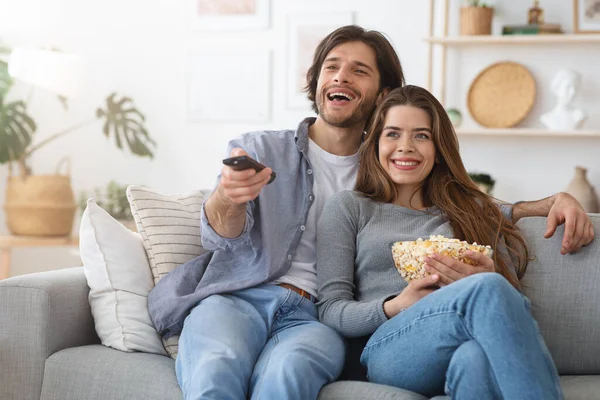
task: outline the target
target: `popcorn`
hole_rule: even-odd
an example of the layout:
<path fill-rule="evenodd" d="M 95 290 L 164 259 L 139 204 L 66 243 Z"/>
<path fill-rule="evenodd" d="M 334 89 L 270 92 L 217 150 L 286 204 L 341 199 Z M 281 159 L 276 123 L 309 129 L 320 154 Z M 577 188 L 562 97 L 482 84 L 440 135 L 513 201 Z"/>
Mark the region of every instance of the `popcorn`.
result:
<path fill-rule="evenodd" d="M 392 243 L 392 254 L 396 268 L 400 274 L 407 282 L 424 277 L 430 274 L 426 271 L 424 259 L 434 253 L 437 253 L 449 256 L 466 264 L 476 265 L 471 259 L 467 258 L 465 254 L 468 250 L 479 252 L 491 258 L 493 251 L 490 246 L 478 245 L 476 242 L 472 244 L 452 238 L 446 238 L 440 235 L 431 235 L 427 241 L 420 238 L 415 241 L 405 241 Z"/>

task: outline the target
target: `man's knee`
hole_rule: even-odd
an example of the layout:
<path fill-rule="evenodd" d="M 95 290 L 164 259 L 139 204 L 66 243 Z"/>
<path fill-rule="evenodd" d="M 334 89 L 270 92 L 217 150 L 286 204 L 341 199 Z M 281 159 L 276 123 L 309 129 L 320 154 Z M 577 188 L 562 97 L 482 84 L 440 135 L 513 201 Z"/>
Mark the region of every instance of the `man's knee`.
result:
<path fill-rule="evenodd" d="M 318 332 L 313 332 L 312 341 L 300 341 L 292 345 L 285 345 L 285 350 L 272 353 L 269 363 L 268 374 L 279 375 L 283 376 L 291 370 L 304 376 L 317 378 L 321 377 L 327 380 L 332 380 L 337 378 L 341 373 L 345 359 L 345 344 L 340 336 L 330 328 L 322 325 Z"/>

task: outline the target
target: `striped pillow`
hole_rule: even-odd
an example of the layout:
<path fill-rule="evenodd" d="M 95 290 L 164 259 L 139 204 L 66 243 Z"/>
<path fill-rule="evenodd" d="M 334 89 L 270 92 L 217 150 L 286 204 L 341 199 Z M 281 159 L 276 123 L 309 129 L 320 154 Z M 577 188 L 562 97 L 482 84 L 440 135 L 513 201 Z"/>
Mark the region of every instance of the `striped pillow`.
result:
<path fill-rule="evenodd" d="M 204 200 L 208 195 L 207 191 L 195 191 L 184 194 L 167 195 L 142 186 L 128 186 L 127 195 L 136 224 L 138 232 L 141 235 L 155 284 L 162 278 L 178 266 L 206 252 L 201 245 L 200 227 L 201 207 Z M 162 341 L 166 351 L 174 359 L 178 350 L 178 335 Z"/>
<path fill-rule="evenodd" d="M 155 284 L 162 278 L 178 266 L 206 252 L 201 245 L 200 226 L 201 207 L 205 197 L 206 193 L 202 191 L 195 191 L 184 194 L 168 195 L 140 186 L 128 186 L 127 194 L 138 231 L 142 236 Z"/>

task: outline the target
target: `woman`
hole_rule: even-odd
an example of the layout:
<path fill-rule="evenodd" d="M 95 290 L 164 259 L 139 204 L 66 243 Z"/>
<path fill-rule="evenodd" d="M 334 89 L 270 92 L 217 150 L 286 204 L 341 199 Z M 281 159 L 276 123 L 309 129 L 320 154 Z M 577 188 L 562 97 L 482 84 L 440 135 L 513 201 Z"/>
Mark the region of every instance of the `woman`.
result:
<path fill-rule="evenodd" d="M 376 110 L 360 153 L 360 164 L 355 191 L 341 192 L 331 198 L 323 211 L 318 228 L 318 256 L 319 311 L 321 320 L 348 337 L 370 336 L 361 356 L 361 363 L 367 368 L 369 381 L 401 387 L 430 397 L 444 393 L 455 399 L 562 399 L 557 372 L 530 312 L 529 301 L 519 292 L 519 279 L 525 272 L 527 257 L 526 244 L 511 219 L 511 207 L 499 204 L 478 189 L 468 176 L 459 154 L 458 141 L 448 117 L 440 103 L 427 90 L 413 86 L 405 86 L 391 92 Z M 426 260 L 430 275 L 407 284 L 394 267 L 390 246 L 394 242 L 428 237 L 438 235 L 490 245 L 494 251 L 492 259 L 476 252 L 468 255 L 477 265 L 471 266 L 437 254 Z"/>

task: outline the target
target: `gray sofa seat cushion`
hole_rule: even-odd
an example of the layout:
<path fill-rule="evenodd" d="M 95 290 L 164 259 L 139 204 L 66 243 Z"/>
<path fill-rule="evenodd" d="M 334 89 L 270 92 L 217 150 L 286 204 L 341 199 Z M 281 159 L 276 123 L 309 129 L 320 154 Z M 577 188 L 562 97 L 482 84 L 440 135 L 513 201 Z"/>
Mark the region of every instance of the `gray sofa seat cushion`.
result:
<path fill-rule="evenodd" d="M 422 400 L 427 398 L 406 390 L 394 388 L 389 386 L 363 382 L 339 381 L 324 387 L 319 396 L 318 400 L 364 400 L 368 399 L 389 400 Z M 596 375 L 571 376 L 567 375 L 560 377 L 561 383 L 566 400 L 598 400 L 600 397 L 600 376 Z M 436 396 L 430 400 L 452 400 L 447 396 Z"/>
<path fill-rule="evenodd" d="M 596 400 L 600 398 L 600 376 L 596 375 L 590 375 L 572 376 L 566 375 L 560 377 L 561 383 L 565 397 L 565 400 Z"/>
<path fill-rule="evenodd" d="M 126 353 L 100 345 L 88 345 L 59 351 L 47 359 L 45 374 L 43 382 L 41 400 L 79 400 L 83 399 L 130 400 L 182 400 L 182 395 L 175 376 L 174 361 L 167 357 L 153 354 L 139 353 Z M 364 400 L 368 399 L 391 400 L 428 400 L 424 396 L 402 389 L 372 383 L 355 381 L 339 381 L 325 386 L 319 394 L 318 400 Z M 600 391 L 600 375 L 588 376 L 560 376 L 566 400 L 596 400 Z M 446 396 L 437 396 L 434 400 L 451 400 Z"/>
<path fill-rule="evenodd" d="M 100 345 L 89 345 L 62 350 L 49 357 L 46 361 L 45 371 L 42 388 L 41 400 L 119 399 L 136 400 L 182 400 L 182 393 L 177 382 L 173 360 L 165 356 L 143 353 L 127 353 Z"/>
<path fill-rule="evenodd" d="M 325 386 L 321 391 L 317 400 L 362 400 L 366 399 L 395 400 L 426 400 L 428 398 L 410 391 L 385 385 L 371 383 L 358 381 L 338 381 Z"/>

